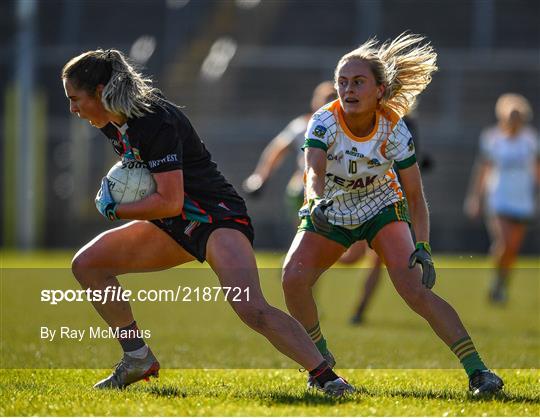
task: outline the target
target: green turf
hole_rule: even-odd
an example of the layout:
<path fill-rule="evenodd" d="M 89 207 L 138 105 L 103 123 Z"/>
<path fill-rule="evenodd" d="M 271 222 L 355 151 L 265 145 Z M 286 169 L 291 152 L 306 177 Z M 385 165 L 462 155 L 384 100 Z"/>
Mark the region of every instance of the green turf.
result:
<path fill-rule="evenodd" d="M 346 374 L 358 388 L 358 393 L 341 400 L 330 399 L 318 394 L 306 393 L 304 376 L 294 370 L 165 370 L 157 381 L 136 384 L 123 391 L 98 392 L 90 388 L 91 384 L 107 372 L 98 370 L 11 370 L 2 372 L 2 393 L 0 411 L 1 415 L 58 415 L 62 416 L 81 415 L 146 415 L 277 416 L 353 416 L 366 415 L 381 416 L 392 415 L 415 416 L 537 416 L 540 412 L 537 371 L 504 370 L 501 374 L 510 385 L 503 395 L 489 400 L 474 400 L 463 391 L 464 377 L 460 372 L 449 370 L 426 371 L 414 370 L 345 370 Z"/>
<path fill-rule="evenodd" d="M 11 250 L 0 249 L 0 267 L 7 268 L 69 268 L 71 260 L 76 251 L 75 249 L 71 251 L 62 250 L 48 251 L 33 251 L 23 252 Z M 434 260 L 438 268 L 489 268 L 491 262 L 485 255 L 471 254 L 455 256 L 456 255 L 442 255 L 434 254 Z M 261 251 L 257 252 L 258 267 L 267 268 L 277 268 L 281 266 L 284 258 L 284 253 L 273 251 Z M 517 263 L 518 267 L 523 268 L 531 268 L 540 269 L 540 257 L 530 256 L 521 256 Z M 191 262 L 185 266 L 189 268 L 208 267 L 197 262 Z M 368 265 L 368 260 L 362 259 L 355 265 L 364 267 Z M 335 268 L 349 268 L 349 266 L 337 264 Z"/>
<path fill-rule="evenodd" d="M 352 328 L 348 322 L 364 272 L 357 269 L 337 269 L 325 274 L 316 290 L 320 308 L 322 328 L 338 361 L 338 370 L 360 390 L 350 398 L 336 401 L 305 393 L 305 375 L 294 370 L 295 364 L 278 353 L 262 338 L 248 329 L 238 320 L 225 302 L 133 303 L 133 309 L 141 327 L 152 330 L 151 345 L 163 367 L 160 379 L 149 384 L 137 384 L 122 392 L 94 392 L 90 386 L 109 372 L 103 368 L 112 366 L 121 354 L 116 340 L 56 340 L 48 343 L 39 338 L 39 326 L 85 328 L 104 325 L 89 303 L 66 303 L 52 306 L 39 301 L 40 291 L 48 288 L 77 289 L 69 269 L 70 253 L 63 252 L 21 255 L 3 251 L 0 255 L 1 275 L 1 344 L 0 415 L 442 415 L 535 416 L 540 414 L 540 300 L 537 258 L 522 259 L 513 281 L 508 305 L 504 308 L 489 306 L 485 296 L 490 277 L 487 260 L 482 257 L 436 257 L 439 278 L 434 291 L 452 303 L 461 316 L 487 364 L 501 373 L 506 383 L 505 394 L 492 400 L 474 401 L 467 396 L 465 375 L 454 356 L 432 333 L 423 320 L 410 311 L 385 277 L 371 307 L 364 325 Z M 192 264 L 186 268 L 157 273 L 126 276 L 120 280 L 129 289 L 173 288 L 180 284 L 193 287 L 218 285 L 214 275 L 203 266 Z M 284 308 L 279 279 L 281 254 L 261 253 L 258 258 L 264 292 L 273 305 Z"/>

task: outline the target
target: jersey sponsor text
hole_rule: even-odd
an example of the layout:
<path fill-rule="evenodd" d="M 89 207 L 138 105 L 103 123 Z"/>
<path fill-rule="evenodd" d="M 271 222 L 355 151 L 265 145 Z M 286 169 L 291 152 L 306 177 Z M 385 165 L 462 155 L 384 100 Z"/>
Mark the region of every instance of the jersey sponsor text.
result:
<path fill-rule="evenodd" d="M 177 156 L 177 154 L 169 154 L 164 157 L 158 160 L 152 160 L 148 161 L 148 165 L 150 169 L 155 168 L 163 164 L 171 162 L 176 162 L 178 161 Z"/>

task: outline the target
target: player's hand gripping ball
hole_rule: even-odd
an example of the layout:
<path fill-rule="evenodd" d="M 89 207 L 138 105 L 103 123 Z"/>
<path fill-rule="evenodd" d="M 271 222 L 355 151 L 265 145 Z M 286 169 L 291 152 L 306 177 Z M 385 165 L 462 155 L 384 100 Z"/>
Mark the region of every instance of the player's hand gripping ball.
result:
<path fill-rule="evenodd" d="M 96 196 L 95 201 L 96 207 L 99 212 L 106 218 L 111 221 L 117 220 L 116 209 L 118 205 L 114 200 L 111 195 L 108 178 L 104 177 L 101 182 L 101 186 Z"/>
<path fill-rule="evenodd" d="M 113 199 L 116 203 L 129 203 L 141 200 L 148 196 L 156 191 L 156 185 L 153 176 L 147 168 L 144 162 L 133 160 L 124 160 L 118 162 L 111 168 L 107 174 L 111 195 Z"/>
<path fill-rule="evenodd" d="M 156 185 L 152 175 L 143 162 L 126 159 L 115 164 L 103 179 L 95 201 L 97 209 L 103 216 L 112 221 L 118 219 L 116 212 L 118 204 L 135 202 L 143 199 L 156 191 Z"/>

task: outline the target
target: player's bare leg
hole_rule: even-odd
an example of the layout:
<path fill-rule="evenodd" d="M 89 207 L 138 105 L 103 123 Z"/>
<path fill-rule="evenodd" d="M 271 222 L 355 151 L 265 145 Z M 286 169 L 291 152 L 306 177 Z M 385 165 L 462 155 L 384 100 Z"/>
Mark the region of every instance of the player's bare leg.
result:
<path fill-rule="evenodd" d="M 285 313 L 267 303 L 261 289 L 256 262 L 251 245 L 247 239 L 241 232 L 231 229 L 221 228 L 213 232 L 207 243 L 207 260 L 217 275 L 222 286 L 231 287 L 249 288 L 249 301 L 244 298 L 240 301 L 229 300 L 230 304 L 238 315 L 249 327 L 263 335 L 281 352 L 301 365 L 311 373 L 308 380 L 309 386 L 320 390 L 329 395 L 338 396 L 354 391 L 353 387 L 333 372 L 332 368 L 317 349 L 299 322 Z"/>
<path fill-rule="evenodd" d="M 307 231 L 301 231 L 295 236 L 285 260 L 282 275 L 282 285 L 288 310 L 302 325 L 306 330 L 319 351 L 330 365 L 334 366 L 336 362 L 332 354 L 328 349 L 326 342 L 320 328 L 316 303 L 313 296 L 312 289 L 321 274 L 333 265 L 345 251 L 345 246 L 315 233 Z M 318 387 L 311 377 L 308 380 L 308 387 Z"/>
<path fill-rule="evenodd" d="M 284 262 L 282 277 L 282 284 L 288 309 L 292 316 L 298 320 L 308 331 L 318 324 L 317 307 L 312 292 L 312 288 L 323 272 L 332 266 L 338 260 L 345 250 L 344 246 L 315 233 L 307 231 L 300 231 L 295 237 Z"/>
<path fill-rule="evenodd" d="M 312 343 L 305 331 L 296 320 L 278 309 L 268 304 L 263 295 L 260 285 L 256 262 L 251 245 L 247 239 L 241 232 L 231 229 L 220 228 L 213 232 L 207 243 L 207 260 L 217 275 L 222 286 L 245 288 L 249 287 L 249 301 L 244 295 L 239 302 L 228 300 L 235 311 L 246 324 L 256 331 L 262 334 L 281 352 L 301 365 L 308 370 L 312 370 L 322 362 L 323 358 Z"/>
<path fill-rule="evenodd" d="M 82 248 L 75 256 L 72 263 L 73 273 L 83 288 L 105 291 L 108 286 L 121 287 L 116 276 L 125 273 L 163 270 L 195 259 L 184 250 L 170 237 L 151 223 L 143 221 L 134 221 L 124 226 L 104 232 Z M 147 380 L 150 376 L 157 376 L 160 366 L 158 361 L 149 348 L 138 335 L 119 339 L 125 354 L 111 375 L 97 383 L 94 387 L 101 389 L 116 388 L 123 388 L 141 379 Z M 131 332 L 136 335 L 138 329 L 134 320 L 129 301 L 109 301 L 105 303 L 93 302 L 95 308 L 110 327 Z"/>
<path fill-rule="evenodd" d="M 504 303 L 507 299 L 507 289 L 510 276 L 510 272 L 516 260 L 524 238 L 526 230 L 526 225 L 522 223 L 517 222 L 498 216 L 494 216 L 490 219 L 489 226 L 492 242 L 491 253 L 495 266 L 495 276 L 492 283 L 489 296 L 491 301 L 497 303 Z"/>
<path fill-rule="evenodd" d="M 390 277 L 396 289 L 400 295 L 413 310 L 426 319 L 439 337 L 449 345 L 468 334 L 455 310 L 445 301 L 433 292 L 422 285 L 421 278 L 421 269 L 418 265 L 412 269 L 408 269 L 408 259 L 415 249 L 412 241 L 408 225 L 404 222 L 392 222 L 383 227 L 377 234 L 372 242 L 373 247 L 386 265 Z"/>
<path fill-rule="evenodd" d="M 135 221 L 102 233 L 79 250 L 72 261 L 72 272 L 83 288 L 97 289 L 103 291 L 109 286 L 121 287 L 116 277 L 122 274 L 164 270 L 194 260 L 193 256 L 188 253 L 164 232 L 150 222 L 142 221 Z M 119 301 L 108 301 L 107 303 L 93 302 L 94 307 L 110 327 L 123 327 L 133 322 L 133 316 L 129 302 Z"/>
<path fill-rule="evenodd" d="M 284 262 L 282 277 L 282 285 L 288 310 L 304 327 L 312 340 L 329 364 L 333 366 L 337 363 L 328 348 L 326 341 L 320 327 L 318 313 L 313 293 L 313 287 L 322 273 L 334 264 L 344 252 L 345 247 L 316 233 L 301 230 L 295 237 Z"/>
<path fill-rule="evenodd" d="M 498 267 L 502 269 L 509 270 L 512 268 L 515 263 L 525 236 L 526 228 L 525 224 L 502 218 L 501 221 L 503 231 L 504 243 L 504 249 L 498 261 Z"/>
<path fill-rule="evenodd" d="M 469 379 L 469 388 L 473 395 L 491 394 L 500 390 L 503 386 L 502 380 L 485 366 L 457 313 L 447 302 L 422 285 L 421 278 L 421 271 L 418 265 L 412 269 L 408 269 L 408 260 L 414 249 L 408 225 L 404 222 L 393 222 L 383 227 L 372 241 L 372 245 L 384 262 L 394 286 L 400 295 L 412 309 L 428 321 L 434 331 L 450 348 L 459 359 L 468 375 Z"/>

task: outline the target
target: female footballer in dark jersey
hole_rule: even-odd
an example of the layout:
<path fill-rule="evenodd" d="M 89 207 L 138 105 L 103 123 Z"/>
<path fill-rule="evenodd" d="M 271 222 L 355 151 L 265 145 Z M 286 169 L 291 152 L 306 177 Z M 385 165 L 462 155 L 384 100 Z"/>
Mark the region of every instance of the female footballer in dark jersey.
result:
<path fill-rule="evenodd" d="M 157 187 L 156 192 L 137 202 L 116 204 L 111 197 L 107 179 L 103 180 L 96 199 L 97 210 L 109 220 L 130 219 L 135 221 L 102 233 L 79 250 L 72 262 L 73 273 L 83 288 L 104 289 L 110 286 L 120 287 L 116 276 L 127 273 L 163 270 L 194 260 L 207 261 L 218 277 L 222 286 L 250 287 L 250 300 L 229 301 L 237 314 L 250 327 L 263 335 L 280 351 L 303 366 L 318 383 L 321 390 L 332 395 L 339 395 L 352 390 L 352 386 L 334 373 L 298 322 L 267 303 L 261 291 L 256 263 L 252 248 L 253 231 L 244 202 L 222 175 L 188 119 L 175 105 L 167 101 L 149 80 L 133 69 L 122 53 L 116 50 L 97 50 L 84 53 L 70 60 L 64 67 L 61 74 L 66 95 L 70 102 L 70 111 L 102 131 L 122 159 L 143 161 L 152 173 Z M 119 339 L 125 355 L 110 376 L 96 384 L 96 388 L 122 388 L 139 380 L 157 375 L 160 366 L 156 358 L 140 336 L 129 302 L 111 301 L 104 304 L 94 303 L 96 309 L 110 327 L 120 330 L 130 337 Z"/>

